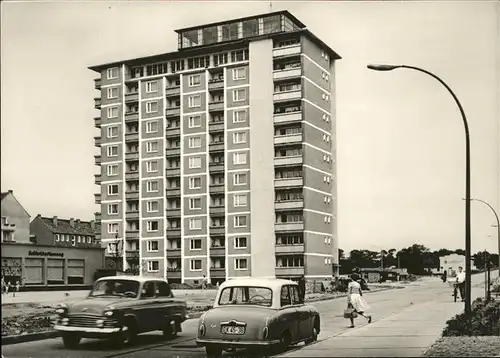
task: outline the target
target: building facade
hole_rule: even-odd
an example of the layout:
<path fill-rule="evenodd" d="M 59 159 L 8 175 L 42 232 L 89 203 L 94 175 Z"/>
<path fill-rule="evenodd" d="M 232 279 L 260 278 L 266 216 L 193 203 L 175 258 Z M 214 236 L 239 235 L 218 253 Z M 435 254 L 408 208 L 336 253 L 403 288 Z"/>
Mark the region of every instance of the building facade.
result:
<path fill-rule="evenodd" d="M 0 194 L 1 204 L 1 237 L 2 243 L 5 242 L 30 243 L 30 215 L 15 197 L 12 190 Z"/>
<path fill-rule="evenodd" d="M 90 67 L 101 75 L 94 82 L 101 95 L 94 102 L 101 115 L 93 119 L 101 134 L 94 139 L 101 153 L 94 158 L 100 170 L 94 181 L 101 187 L 95 202 L 101 205 L 101 239 L 112 252 L 119 241 L 123 246 L 123 264 L 125 268 L 139 265 L 141 273 L 163 277 L 173 282 L 194 282 L 206 276 L 212 283 L 236 277 L 289 277 L 324 278 L 338 272 L 335 101 L 335 61 L 341 58 L 287 11 L 268 14 L 178 30 L 179 48 L 174 52 Z"/>

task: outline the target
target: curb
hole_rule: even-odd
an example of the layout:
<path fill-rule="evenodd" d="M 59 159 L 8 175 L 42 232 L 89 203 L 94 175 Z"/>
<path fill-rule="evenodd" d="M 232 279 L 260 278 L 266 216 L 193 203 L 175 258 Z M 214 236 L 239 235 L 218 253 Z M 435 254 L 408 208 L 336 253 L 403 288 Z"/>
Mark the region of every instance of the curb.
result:
<path fill-rule="evenodd" d="M 54 338 L 59 337 L 60 333 L 56 331 L 46 331 L 37 333 L 21 335 L 8 336 L 2 337 L 1 342 L 2 345 L 8 345 L 36 341 Z"/>

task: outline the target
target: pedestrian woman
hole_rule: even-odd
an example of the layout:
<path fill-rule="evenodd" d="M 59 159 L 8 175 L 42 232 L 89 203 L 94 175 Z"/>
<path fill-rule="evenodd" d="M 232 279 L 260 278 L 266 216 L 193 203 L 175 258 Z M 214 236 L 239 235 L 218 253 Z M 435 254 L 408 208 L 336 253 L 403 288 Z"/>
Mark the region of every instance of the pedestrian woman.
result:
<path fill-rule="evenodd" d="M 367 319 L 368 323 L 371 323 L 372 317 L 365 314 L 366 310 L 370 308 L 364 299 L 360 283 L 359 284 L 360 276 L 356 273 L 351 274 L 351 275 L 351 280 L 348 286 L 347 298 L 348 300 L 348 307 L 356 313 L 362 316 Z M 354 314 L 349 317 L 351 324 L 350 328 L 354 328 Z"/>

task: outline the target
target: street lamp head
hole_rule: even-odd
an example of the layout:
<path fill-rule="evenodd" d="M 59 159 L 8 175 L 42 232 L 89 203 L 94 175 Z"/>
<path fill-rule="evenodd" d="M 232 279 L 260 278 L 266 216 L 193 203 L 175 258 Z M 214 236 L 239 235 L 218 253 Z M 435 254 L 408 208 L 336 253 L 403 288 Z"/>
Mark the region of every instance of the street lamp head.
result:
<path fill-rule="evenodd" d="M 400 65 L 396 65 L 378 64 L 371 64 L 367 65 L 367 67 L 368 69 L 378 71 L 389 71 L 403 67 Z"/>

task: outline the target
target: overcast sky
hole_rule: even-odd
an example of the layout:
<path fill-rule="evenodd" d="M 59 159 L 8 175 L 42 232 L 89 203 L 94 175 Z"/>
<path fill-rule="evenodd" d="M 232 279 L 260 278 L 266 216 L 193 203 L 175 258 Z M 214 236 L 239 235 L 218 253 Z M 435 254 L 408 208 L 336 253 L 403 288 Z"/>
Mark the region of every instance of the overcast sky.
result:
<path fill-rule="evenodd" d="M 472 195 L 488 201 L 500 212 L 500 2 L 283 2 L 273 2 L 273 10 L 289 10 L 343 57 L 337 64 L 338 215 L 340 247 L 349 250 L 355 248 L 381 249 L 398 248 L 417 242 L 433 248 L 464 248 L 464 189 L 465 157 L 464 130 L 458 109 L 445 89 L 431 78 L 415 71 L 372 72 L 366 69 L 366 63 L 402 63 L 422 67 L 439 75 L 453 88 L 463 105 L 469 120 L 472 151 Z M 93 117 L 100 115 L 93 107 L 93 98 L 99 95 L 92 80 L 98 75 L 86 68 L 91 65 L 177 50 L 177 38 L 174 29 L 268 12 L 269 2 L 105 2 L 4 2 L 1 11 L 1 190 L 11 189 L 31 215 L 73 217 L 90 220 L 99 208 L 94 202 L 94 175 L 98 170 L 94 163 L 93 137 L 100 133 L 93 126 Z M 494 217 L 486 206 L 472 203 L 473 250 L 497 250 Z"/>

